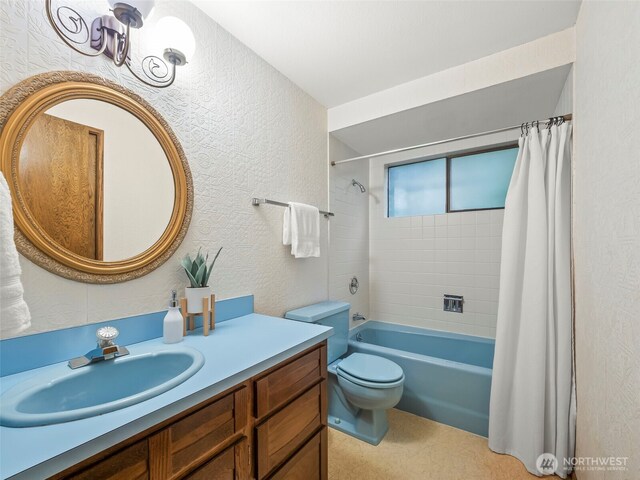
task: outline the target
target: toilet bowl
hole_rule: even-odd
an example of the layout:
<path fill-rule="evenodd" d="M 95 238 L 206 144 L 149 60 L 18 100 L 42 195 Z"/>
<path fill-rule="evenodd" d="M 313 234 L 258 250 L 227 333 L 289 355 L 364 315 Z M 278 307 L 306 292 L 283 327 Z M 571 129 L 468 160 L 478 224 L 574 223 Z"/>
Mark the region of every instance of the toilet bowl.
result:
<path fill-rule="evenodd" d="M 343 390 L 348 400 L 358 408 L 371 409 L 386 409 L 394 407 L 400 400 L 403 392 L 404 374 L 400 366 L 391 361 L 381 357 L 360 353 L 353 353 L 336 365 L 336 371 L 339 385 Z"/>
<path fill-rule="evenodd" d="M 394 407 L 400 400 L 403 392 L 404 374 L 400 366 L 389 360 L 377 356 L 359 353 L 354 353 L 333 363 L 329 368 L 329 425 L 337 429 L 374 445 L 378 445 L 388 430 L 387 410 Z"/>
<path fill-rule="evenodd" d="M 326 301 L 287 312 L 284 317 L 293 320 L 330 326 L 334 329 L 334 334 L 328 340 L 327 345 L 328 373 L 328 424 L 332 427 L 374 445 L 378 445 L 388 430 L 387 410 L 395 406 L 400 400 L 403 392 L 404 374 L 401 367 L 390 360 L 374 355 L 359 353 L 348 354 L 349 316 L 350 304 L 344 302 Z"/>

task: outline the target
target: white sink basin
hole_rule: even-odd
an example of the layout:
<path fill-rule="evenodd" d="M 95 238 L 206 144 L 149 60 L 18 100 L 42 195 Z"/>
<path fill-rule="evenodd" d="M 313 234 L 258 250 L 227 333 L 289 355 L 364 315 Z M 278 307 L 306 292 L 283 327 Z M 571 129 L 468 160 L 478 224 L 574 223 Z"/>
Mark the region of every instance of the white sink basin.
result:
<path fill-rule="evenodd" d="M 177 386 L 195 374 L 204 365 L 204 356 L 189 346 L 161 346 L 150 347 L 143 353 L 129 355 L 93 364 L 74 370 L 63 367 L 46 371 L 6 391 L 0 398 L 0 425 L 11 427 L 27 427 L 54 424 L 95 416 L 130 406 L 161 394 Z"/>

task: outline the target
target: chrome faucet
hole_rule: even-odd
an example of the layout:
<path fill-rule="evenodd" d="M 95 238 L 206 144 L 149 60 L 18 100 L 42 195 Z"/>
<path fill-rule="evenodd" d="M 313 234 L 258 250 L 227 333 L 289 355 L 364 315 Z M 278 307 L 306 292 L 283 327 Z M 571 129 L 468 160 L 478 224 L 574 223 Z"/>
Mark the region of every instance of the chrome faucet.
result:
<path fill-rule="evenodd" d="M 96 336 L 98 340 L 97 347 L 83 356 L 71 359 L 67 365 L 72 369 L 83 367 L 101 361 L 113 359 L 121 356 L 128 355 L 129 351 L 124 347 L 113 344 L 119 333 L 115 327 L 108 326 L 97 329 Z"/>
<path fill-rule="evenodd" d="M 352 319 L 354 322 L 357 321 L 366 320 L 365 316 L 361 314 L 358 312 L 357 312 L 352 315 Z"/>

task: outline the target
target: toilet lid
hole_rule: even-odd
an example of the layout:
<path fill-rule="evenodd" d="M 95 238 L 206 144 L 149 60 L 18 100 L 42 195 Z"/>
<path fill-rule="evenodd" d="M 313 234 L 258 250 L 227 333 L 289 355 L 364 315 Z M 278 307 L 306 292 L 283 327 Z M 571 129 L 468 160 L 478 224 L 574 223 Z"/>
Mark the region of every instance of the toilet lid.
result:
<path fill-rule="evenodd" d="M 387 359 L 378 356 L 360 353 L 353 353 L 337 365 L 337 370 L 342 371 L 351 376 L 368 382 L 387 383 L 398 381 L 403 377 L 403 371 L 401 367 L 395 363 Z"/>

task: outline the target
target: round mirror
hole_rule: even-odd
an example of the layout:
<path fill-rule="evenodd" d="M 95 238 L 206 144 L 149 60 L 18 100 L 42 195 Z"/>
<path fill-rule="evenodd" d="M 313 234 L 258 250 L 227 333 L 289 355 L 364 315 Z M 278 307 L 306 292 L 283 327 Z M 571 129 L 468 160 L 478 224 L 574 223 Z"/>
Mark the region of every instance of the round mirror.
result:
<path fill-rule="evenodd" d="M 50 271 L 69 278 L 96 283 L 111 283 L 131 279 L 147 273 L 165 261 L 177 247 L 186 233 L 192 209 L 191 178 L 181 147 L 165 122 L 149 105 L 130 91 L 97 77 L 77 72 L 38 75 L 17 85 L 2 97 L 0 144 L 0 166 L 11 188 L 18 247 L 24 255 Z"/>

